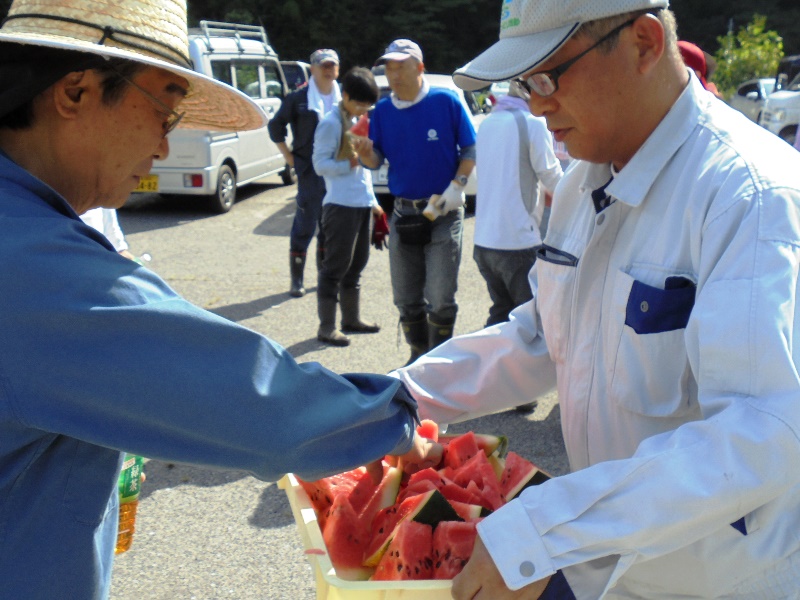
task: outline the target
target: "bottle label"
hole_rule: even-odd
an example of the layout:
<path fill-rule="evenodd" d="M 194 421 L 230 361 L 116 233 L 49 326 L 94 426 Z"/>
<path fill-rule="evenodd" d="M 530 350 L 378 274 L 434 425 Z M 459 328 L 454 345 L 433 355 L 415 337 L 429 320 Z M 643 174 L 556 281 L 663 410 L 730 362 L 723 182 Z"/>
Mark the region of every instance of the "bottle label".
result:
<path fill-rule="evenodd" d="M 119 477 L 118 486 L 120 497 L 120 503 L 130 502 L 137 499 L 141 489 L 141 478 L 143 463 L 142 457 L 127 454 Z"/>

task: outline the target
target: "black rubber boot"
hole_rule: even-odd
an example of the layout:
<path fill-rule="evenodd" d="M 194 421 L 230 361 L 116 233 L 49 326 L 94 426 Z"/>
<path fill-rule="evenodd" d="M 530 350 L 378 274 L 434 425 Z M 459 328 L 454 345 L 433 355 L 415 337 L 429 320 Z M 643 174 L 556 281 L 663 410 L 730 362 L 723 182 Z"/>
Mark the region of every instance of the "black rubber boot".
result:
<path fill-rule="evenodd" d="M 318 312 L 320 323 L 317 336 L 318 340 L 331 345 L 343 347 L 350 345 L 350 339 L 335 327 L 337 307 L 337 300 L 333 298 L 318 297 Z"/>
<path fill-rule="evenodd" d="M 305 289 L 303 286 L 303 277 L 306 260 L 306 253 L 290 252 L 290 275 L 291 279 L 290 296 L 297 298 L 302 297 L 305 293 Z"/>
<path fill-rule="evenodd" d="M 360 318 L 360 288 L 342 288 L 340 291 L 340 303 L 342 316 L 341 331 L 345 333 L 376 333 L 380 331 L 380 327 L 375 323 L 371 323 L 363 322 Z"/>
<path fill-rule="evenodd" d="M 427 322 L 424 317 L 420 319 L 412 321 L 400 321 L 405 338 L 411 349 L 411 355 L 405 366 L 409 365 L 422 355 L 428 351 L 428 339 Z"/>
<path fill-rule="evenodd" d="M 429 316 L 427 326 L 428 324 L 428 341 L 429 349 L 433 349 L 445 341 L 452 337 L 454 328 L 454 321 L 449 323 L 437 323 L 432 321 Z"/>

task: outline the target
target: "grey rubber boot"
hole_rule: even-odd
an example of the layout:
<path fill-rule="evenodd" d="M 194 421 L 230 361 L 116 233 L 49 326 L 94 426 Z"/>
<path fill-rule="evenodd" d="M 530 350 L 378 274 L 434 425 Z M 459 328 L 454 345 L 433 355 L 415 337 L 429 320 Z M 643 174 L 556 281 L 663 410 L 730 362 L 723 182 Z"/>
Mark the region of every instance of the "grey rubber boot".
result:
<path fill-rule="evenodd" d="M 306 253 L 290 252 L 290 275 L 291 279 L 290 296 L 297 298 L 302 297 L 305 293 L 305 289 L 303 285 L 303 278 L 306 259 Z"/>
<path fill-rule="evenodd" d="M 318 296 L 318 312 L 320 323 L 317 336 L 318 340 L 331 345 L 344 347 L 350 345 L 350 339 L 335 327 L 336 322 L 337 302 L 336 298 L 326 298 Z"/>
<path fill-rule="evenodd" d="M 405 366 L 409 365 L 422 355 L 428 351 L 428 339 L 427 322 L 424 317 L 414 321 L 402 321 L 400 322 L 405 338 L 411 349 L 411 355 Z"/>
<path fill-rule="evenodd" d="M 433 349 L 445 341 L 452 337 L 454 328 L 454 321 L 449 323 L 437 323 L 428 318 L 428 341 L 429 349 Z"/>
<path fill-rule="evenodd" d="M 340 291 L 340 303 L 342 316 L 341 331 L 345 333 L 376 333 L 380 331 L 380 327 L 375 323 L 363 322 L 360 317 L 360 288 L 342 288 Z"/>

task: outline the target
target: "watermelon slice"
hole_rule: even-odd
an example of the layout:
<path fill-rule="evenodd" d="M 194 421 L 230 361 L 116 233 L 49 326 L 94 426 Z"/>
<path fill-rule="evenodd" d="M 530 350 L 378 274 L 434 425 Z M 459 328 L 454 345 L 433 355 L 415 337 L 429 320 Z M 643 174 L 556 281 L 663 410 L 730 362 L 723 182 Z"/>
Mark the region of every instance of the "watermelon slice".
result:
<path fill-rule="evenodd" d="M 422 437 L 433 440 L 434 442 L 438 442 L 439 436 L 439 429 L 438 424 L 431 420 L 423 419 L 420 424 L 416 429 L 417 433 Z"/>
<path fill-rule="evenodd" d="M 483 450 L 487 456 L 494 454 L 501 458 L 506 455 L 508 447 L 508 438 L 503 435 L 497 436 L 489 434 L 482 434 L 470 432 L 474 436 L 475 442 L 479 449 Z M 438 442 L 445 446 L 451 442 L 466 434 L 440 434 Z"/>
<path fill-rule="evenodd" d="M 476 493 L 453 483 L 448 483 L 439 490 L 445 498 L 451 502 L 455 501 L 470 504 L 480 504 L 481 497 L 479 488 L 475 487 Z"/>
<path fill-rule="evenodd" d="M 482 516 L 484 509 L 480 504 L 471 504 L 460 502 L 453 500 L 448 500 L 451 505 L 458 515 L 465 521 L 469 521 L 474 520 Z"/>
<path fill-rule="evenodd" d="M 335 497 L 342 494 L 347 495 L 360 485 L 375 488 L 374 484 L 364 468 L 360 468 L 314 481 L 305 481 L 298 477 L 298 481 L 307 494 L 312 505 L 315 510 L 320 528 L 324 530 L 326 520 L 333 503 Z M 362 489 L 358 494 L 359 497 L 366 495 L 367 491 Z M 364 503 L 356 502 L 362 507 Z"/>
<path fill-rule="evenodd" d="M 508 501 L 518 496 L 522 490 L 532 485 L 538 485 L 551 478 L 549 475 L 541 471 L 532 463 L 512 451 L 507 454 L 504 471 L 500 479 L 500 488 L 504 498 Z"/>
<path fill-rule="evenodd" d="M 393 505 L 397 500 L 399 490 L 403 473 L 400 469 L 393 467 L 385 466 L 384 471 L 384 476 L 380 484 L 378 485 L 367 504 L 359 511 L 359 517 L 363 524 L 369 529 L 372 527 L 372 523 L 378 512 Z"/>
<path fill-rule="evenodd" d="M 348 132 L 352 135 L 363 137 L 367 137 L 369 133 L 369 120 L 367 115 L 365 112 L 358 120 L 350 129 Z"/>
<path fill-rule="evenodd" d="M 461 572 L 471 556 L 477 534 L 476 522 L 442 522 L 436 528 L 433 535 L 433 579 L 452 579 Z"/>
<path fill-rule="evenodd" d="M 411 520 L 429 525 L 433 528 L 437 526 L 439 522 L 447 520 L 461 520 L 461 518 L 449 502 L 436 489 L 426 493 L 407 498 L 399 506 L 395 505 L 377 514 L 372 526 L 372 539 L 365 550 L 363 557 L 364 566 L 372 567 L 378 564 L 396 533 L 401 522 Z"/>
<path fill-rule="evenodd" d="M 457 469 L 467 462 L 467 461 L 480 452 L 476 442 L 474 432 L 468 432 L 451 440 L 444 449 L 443 454 L 443 464 L 453 469 Z"/>
<path fill-rule="evenodd" d="M 415 473 L 410 476 L 406 485 L 402 491 L 398 496 L 398 500 L 402 501 L 411 496 L 430 491 L 434 489 L 441 489 L 445 484 L 447 480 L 435 470 L 432 468 L 427 468 Z"/>
<path fill-rule="evenodd" d="M 502 494 L 500 483 L 493 468 L 484 453 L 480 452 L 465 463 L 456 473 L 453 479 L 454 483 L 469 489 L 469 485 L 472 481 L 480 490 L 482 500 L 480 504 L 491 510 L 496 510 L 506 503 Z"/>
<path fill-rule="evenodd" d="M 354 581 L 368 579 L 372 573 L 371 569 L 365 568 L 362 564 L 363 554 L 370 537 L 369 529 L 365 527 L 350 503 L 345 494 L 340 494 L 335 497 L 327 519 L 327 523 L 323 533 L 323 539 L 328 550 L 329 557 L 339 578 Z"/>
<path fill-rule="evenodd" d="M 395 535 L 377 566 L 371 580 L 416 580 L 431 579 L 433 575 L 433 562 L 432 547 L 433 531 L 431 526 L 413 521 L 405 521 L 399 524 Z"/>

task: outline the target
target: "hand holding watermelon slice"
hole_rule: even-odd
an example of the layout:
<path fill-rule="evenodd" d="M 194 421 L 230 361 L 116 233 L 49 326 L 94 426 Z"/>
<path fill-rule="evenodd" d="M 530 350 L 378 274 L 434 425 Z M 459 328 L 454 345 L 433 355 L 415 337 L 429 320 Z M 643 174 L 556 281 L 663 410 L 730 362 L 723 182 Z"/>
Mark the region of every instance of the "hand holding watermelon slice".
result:
<path fill-rule="evenodd" d="M 352 126 L 348 132 L 352 136 L 364 137 L 368 137 L 369 131 L 369 118 L 365 112 L 358 120 L 355 125 Z"/>

